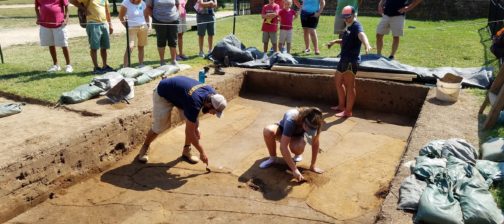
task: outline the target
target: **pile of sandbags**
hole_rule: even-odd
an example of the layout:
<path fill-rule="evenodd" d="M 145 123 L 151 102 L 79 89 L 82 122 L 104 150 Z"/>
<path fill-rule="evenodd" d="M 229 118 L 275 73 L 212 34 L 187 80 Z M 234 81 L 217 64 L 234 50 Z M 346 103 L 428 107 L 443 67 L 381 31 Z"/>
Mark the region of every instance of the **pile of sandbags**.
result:
<path fill-rule="evenodd" d="M 149 82 L 163 75 L 171 75 L 176 73 L 181 70 L 180 68 L 186 69 L 191 67 L 187 65 L 178 66 L 172 65 L 165 65 L 155 69 L 150 66 L 145 66 L 141 68 L 124 68 L 120 69 L 116 72 L 109 72 L 103 75 L 94 77 L 90 83 L 79 86 L 73 90 L 68 92 L 64 92 L 60 98 L 60 102 L 64 104 L 70 104 L 79 103 L 98 96 L 103 92 L 107 91 L 115 86 L 124 79 L 128 83 L 134 83 L 134 85 L 141 85 Z M 130 86 L 131 91 L 133 91 L 133 86 Z"/>
<path fill-rule="evenodd" d="M 413 174 L 405 179 L 401 185 L 398 208 L 417 212 L 415 216 L 415 223 L 476 223 L 480 224 L 491 223 L 502 223 L 504 218 L 488 189 L 494 181 L 502 179 L 502 165 L 494 162 L 482 160 L 475 160 L 478 156 L 475 148 L 464 139 L 451 139 L 447 140 L 434 140 L 423 147 L 411 168 Z"/>

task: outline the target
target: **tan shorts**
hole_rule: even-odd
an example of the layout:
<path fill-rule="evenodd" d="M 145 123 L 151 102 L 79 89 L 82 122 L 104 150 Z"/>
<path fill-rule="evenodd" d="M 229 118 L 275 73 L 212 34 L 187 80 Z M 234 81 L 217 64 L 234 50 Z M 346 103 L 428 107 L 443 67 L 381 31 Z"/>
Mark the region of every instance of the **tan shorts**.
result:
<path fill-rule="evenodd" d="M 172 110 L 175 106 L 157 93 L 157 88 L 153 92 L 153 114 L 152 131 L 157 134 L 159 134 L 168 129 L 172 126 L 172 117 L 171 119 L 172 114 Z M 178 108 L 178 115 L 180 120 L 184 121 L 185 119 L 184 113 L 182 109 Z M 174 116 L 178 116 L 175 113 Z"/>
<path fill-rule="evenodd" d="M 185 17 L 181 17 L 179 18 L 178 33 L 183 33 L 187 31 L 188 29 L 188 27 L 186 23 L 186 19 Z"/>
<path fill-rule="evenodd" d="M 279 41 L 279 43 L 291 43 L 292 41 L 292 29 L 290 30 L 280 30 Z"/>
<path fill-rule="evenodd" d="M 135 45 L 136 42 L 138 47 L 139 45 L 140 47 L 148 45 L 147 44 L 148 29 L 146 25 L 141 25 L 143 26 L 131 27 L 128 29 L 129 35 L 130 47 L 134 47 Z"/>
<path fill-rule="evenodd" d="M 67 47 L 68 45 L 68 37 L 65 24 L 61 26 L 57 28 L 45 28 L 47 27 L 40 26 L 39 34 L 40 38 L 40 45 L 43 46 L 48 46 Z"/>
<path fill-rule="evenodd" d="M 262 42 L 264 43 L 268 43 L 271 39 L 271 43 L 273 44 L 276 44 L 277 42 L 277 33 L 275 32 L 264 32 L 263 30 Z"/>
<path fill-rule="evenodd" d="M 401 36 L 403 36 L 404 32 L 405 16 L 395 16 L 391 17 L 384 15 L 383 15 L 377 27 L 376 32 L 378 34 L 385 35 L 389 34 L 390 31 L 392 31 L 392 35 L 396 37 Z"/>

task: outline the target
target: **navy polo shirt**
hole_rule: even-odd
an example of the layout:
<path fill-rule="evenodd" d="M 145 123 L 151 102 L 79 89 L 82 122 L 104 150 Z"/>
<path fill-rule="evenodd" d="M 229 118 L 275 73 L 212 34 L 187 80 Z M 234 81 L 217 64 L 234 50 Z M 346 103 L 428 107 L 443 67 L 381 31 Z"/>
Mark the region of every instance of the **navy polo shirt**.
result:
<path fill-rule="evenodd" d="M 201 87 L 197 89 L 189 96 L 189 92 L 194 86 L 202 84 L 196 80 L 183 76 L 176 76 L 176 77 L 165 79 L 160 82 L 157 88 L 157 93 L 168 101 L 172 103 L 177 107 L 182 109 L 186 118 L 190 121 L 196 123 L 199 113 L 203 106 L 204 101 L 209 94 L 216 94 L 215 90 L 211 87 L 207 85 Z"/>
<path fill-rule="evenodd" d="M 358 36 L 359 32 L 364 32 L 362 25 L 357 21 L 354 21 L 354 23 L 346 28 L 343 33 L 342 37 L 341 58 L 345 58 L 350 60 L 353 61 L 359 60 L 360 51 L 362 43 Z"/>
<path fill-rule="evenodd" d="M 384 7 L 384 14 L 390 17 L 395 16 L 404 15 L 404 13 L 399 13 L 398 10 L 406 6 L 407 4 L 406 5 L 407 0 L 386 0 Z"/>

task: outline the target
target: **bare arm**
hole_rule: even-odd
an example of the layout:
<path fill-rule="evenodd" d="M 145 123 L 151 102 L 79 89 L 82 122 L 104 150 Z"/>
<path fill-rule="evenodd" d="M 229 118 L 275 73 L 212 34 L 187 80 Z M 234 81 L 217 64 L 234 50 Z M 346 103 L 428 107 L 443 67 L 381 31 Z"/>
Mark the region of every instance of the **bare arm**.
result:
<path fill-rule="evenodd" d="M 378 9 L 377 9 L 379 14 L 382 15 L 383 15 L 383 7 L 385 2 L 383 1 L 385 0 L 380 0 L 378 5 Z"/>
<path fill-rule="evenodd" d="M 372 48 L 369 43 L 368 39 L 365 33 L 363 32 L 359 32 L 358 37 L 365 46 L 365 51 L 367 55 Z"/>
<path fill-rule="evenodd" d="M 122 24 L 126 27 L 126 25 L 125 16 L 127 12 L 127 8 L 123 5 L 122 4 L 119 11 L 119 15 L 118 16 Z"/>
<path fill-rule="evenodd" d="M 150 8 L 146 6 L 144 10 L 144 16 L 146 23 L 147 27 L 150 27 L 150 19 L 149 17 L 151 8 L 150 10 Z"/>
<path fill-rule="evenodd" d="M 64 19 L 65 17 L 64 22 L 64 23 L 62 24 L 67 25 L 69 21 L 69 13 L 68 6 L 67 4 L 64 8 Z"/>
<path fill-rule="evenodd" d="M 413 2 L 406 6 L 398 10 L 401 13 L 405 13 L 410 11 L 414 9 L 417 5 L 421 3 L 422 0 L 413 0 Z"/>
<path fill-rule="evenodd" d="M 36 24 L 39 25 L 40 25 L 40 13 L 38 7 L 39 9 L 38 3 L 39 2 L 35 1 L 35 10 L 37 21 L 36 19 Z"/>
<path fill-rule="evenodd" d="M 325 0 L 319 0 L 320 7 L 319 10 L 315 15 L 316 17 L 320 17 L 320 16 L 322 13 L 324 9 L 325 5 Z"/>
<path fill-rule="evenodd" d="M 320 169 L 316 167 L 316 162 L 319 150 L 319 135 L 318 135 L 316 136 L 315 136 L 312 142 L 312 157 L 311 161 L 310 170 L 311 170 L 317 173 L 323 173 L 323 170 Z"/>
<path fill-rule="evenodd" d="M 70 0 L 70 3 L 76 7 L 80 10 L 84 11 L 88 11 L 87 10 L 83 4 L 82 4 L 77 0 Z"/>
<path fill-rule="evenodd" d="M 291 157 L 291 154 L 288 148 L 289 142 L 290 144 L 291 137 L 288 137 L 284 135 L 282 135 L 280 141 L 280 150 L 283 158 L 290 169 L 293 173 L 297 170 L 297 168 L 294 162 Z"/>
<path fill-rule="evenodd" d="M 202 146 L 199 141 L 199 136 L 198 138 L 197 132 L 198 124 L 190 121 L 188 120 L 186 120 L 186 125 L 185 134 L 189 140 L 190 143 L 197 149 L 200 154 L 200 158 L 204 163 L 208 164 L 208 159 L 204 150 Z"/>
<path fill-rule="evenodd" d="M 293 2 L 295 6 L 296 5 L 297 8 L 301 10 L 302 6 L 299 2 L 298 0 L 294 0 Z"/>
<path fill-rule="evenodd" d="M 113 32 L 113 26 L 112 28 L 111 18 L 109 10 L 108 3 L 105 8 L 106 14 L 106 19 L 108 23 L 109 29 L 109 34 L 112 34 Z"/>

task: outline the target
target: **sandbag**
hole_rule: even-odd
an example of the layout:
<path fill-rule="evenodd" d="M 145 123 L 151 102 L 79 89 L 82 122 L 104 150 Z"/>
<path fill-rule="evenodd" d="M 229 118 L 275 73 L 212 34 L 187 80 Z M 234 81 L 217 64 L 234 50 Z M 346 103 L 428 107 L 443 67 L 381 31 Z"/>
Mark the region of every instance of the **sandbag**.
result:
<path fill-rule="evenodd" d="M 146 75 L 153 79 L 154 79 L 164 74 L 165 72 L 164 70 L 158 69 L 153 69 L 151 70 L 150 70 L 142 74 L 142 75 Z"/>
<path fill-rule="evenodd" d="M 503 172 L 504 170 L 504 163 L 499 163 L 487 160 L 477 160 L 476 164 L 476 168 L 482 176 L 486 179 L 488 184 L 488 180 L 497 181 L 503 180 L 504 176 Z"/>
<path fill-rule="evenodd" d="M 418 179 L 424 181 L 426 181 L 432 183 L 433 179 L 436 175 L 438 173 L 443 171 L 446 167 L 446 160 L 441 158 L 431 158 L 424 156 L 417 156 L 416 159 L 415 168 L 414 166 L 413 172 Z"/>
<path fill-rule="evenodd" d="M 87 100 L 97 96 L 102 92 L 104 91 L 103 89 L 94 85 L 86 84 L 84 84 L 77 87 L 73 90 L 69 92 L 64 92 L 60 98 L 60 101 L 63 103 L 70 104 L 79 103 Z"/>
<path fill-rule="evenodd" d="M 148 71 L 153 69 L 153 67 L 149 66 L 144 66 L 140 68 L 137 68 L 138 71 L 143 74 L 144 73 Z"/>
<path fill-rule="evenodd" d="M 433 140 L 424 146 L 420 149 L 419 154 L 421 156 L 426 156 L 432 158 L 441 158 L 441 154 L 443 146 L 445 142 L 445 140 Z"/>
<path fill-rule="evenodd" d="M 453 139 L 449 139 L 443 144 L 443 148 L 441 153 L 443 158 L 447 158 L 451 155 L 455 156 L 455 157 L 464 161 L 474 166 L 476 163 L 476 158 L 478 157 L 476 149 L 469 143 L 466 140 L 457 138 L 451 138 Z"/>
<path fill-rule="evenodd" d="M 114 86 L 120 81 L 125 78 L 118 72 L 108 72 L 103 75 L 94 77 L 91 83 L 91 84 L 99 87 L 103 89 L 103 90 L 107 90 Z"/>
<path fill-rule="evenodd" d="M 134 68 L 127 67 L 125 68 L 121 68 L 120 70 L 116 71 L 121 74 L 126 78 L 135 78 L 140 75 L 142 74 L 139 70 Z"/>
<path fill-rule="evenodd" d="M 142 85 L 149 82 L 153 80 L 153 78 L 152 78 L 148 75 L 146 74 L 144 74 L 135 78 L 135 86 L 140 85 Z"/>
<path fill-rule="evenodd" d="M 483 143 L 481 147 L 482 151 L 482 159 L 487 160 L 498 162 L 504 162 L 504 138 L 493 138 Z"/>
<path fill-rule="evenodd" d="M 445 224 L 463 224 L 463 217 L 461 208 L 459 203 L 455 198 L 453 194 L 453 184 L 449 177 L 444 171 L 436 175 L 434 179 L 434 183 L 428 185 L 424 191 L 421 197 L 415 219 L 415 223 Z"/>
<path fill-rule="evenodd" d="M 6 117 L 9 116 L 19 113 L 22 111 L 21 106 L 26 104 L 22 103 L 2 103 L 4 104 L 0 104 L 0 118 Z"/>
<path fill-rule="evenodd" d="M 415 175 L 410 175 L 409 177 L 405 178 L 400 187 L 399 191 L 400 197 L 399 195 L 398 209 L 416 211 L 422 194 L 427 185 L 427 183 L 416 178 Z"/>
<path fill-rule="evenodd" d="M 466 224 L 501 224 L 504 220 L 501 210 L 497 206 L 491 194 L 488 190 L 488 186 L 483 182 L 480 181 L 476 174 L 472 177 L 468 177 L 466 182 L 461 185 L 460 189 L 455 192 L 458 197 L 463 214 L 464 222 Z"/>
<path fill-rule="evenodd" d="M 173 65 L 163 65 L 165 66 L 161 66 L 157 68 L 156 69 L 165 71 L 164 75 L 169 75 L 177 73 L 181 69 L 177 66 Z"/>
<path fill-rule="evenodd" d="M 191 66 L 187 64 L 178 64 L 179 71 L 181 71 L 186 70 L 191 68 Z"/>

